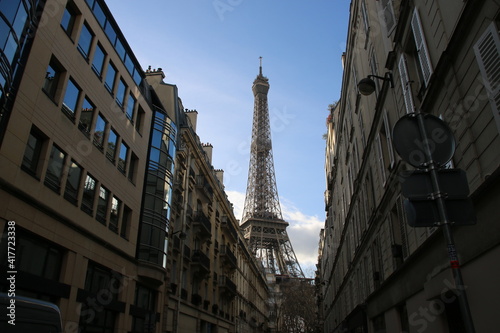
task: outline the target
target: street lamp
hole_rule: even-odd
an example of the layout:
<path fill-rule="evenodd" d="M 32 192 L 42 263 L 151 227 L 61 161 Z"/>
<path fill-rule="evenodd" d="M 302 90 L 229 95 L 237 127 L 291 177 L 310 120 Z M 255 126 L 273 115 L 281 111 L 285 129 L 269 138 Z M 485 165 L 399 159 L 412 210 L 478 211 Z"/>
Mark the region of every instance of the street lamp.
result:
<path fill-rule="evenodd" d="M 367 96 L 372 94 L 375 90 L 376 85 L 372 78 L 374 78 L 382 80 L 387 81 L 390 83 L 390 87 L 394 89 L 394 84 L 392 74 L 389 72 L 387 72 L 384 77 L 379 76 L 375 75 L 369 75 L 365 78 L 359 81 L 358 86 L 358 88 L 361 94 Z"/>
<path fill-rule="evenodd" d="M 179 233 L 179 239 L 181 240 L 185 240 L 187 236 L 185 232 L 181 230 L 174 232 L 171 234 L 172 237 L 177 234 Z"/>

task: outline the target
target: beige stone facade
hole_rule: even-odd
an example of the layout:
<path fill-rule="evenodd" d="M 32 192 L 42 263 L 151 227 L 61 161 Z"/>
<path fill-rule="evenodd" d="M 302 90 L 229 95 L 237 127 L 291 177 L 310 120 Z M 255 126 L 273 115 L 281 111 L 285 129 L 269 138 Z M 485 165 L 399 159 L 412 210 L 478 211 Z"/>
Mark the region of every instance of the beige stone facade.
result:
<path fill-rule="evenodd" d="M 2 85 L 2 137 L 0 148 L 0 215 L 2 274 L 6 273 L 8 225 L 16 224 L 16 293 L 53 302 L 61 308 L 64 332 L 262 332 L 268 327 L 268 288 L 260 267 L 248 251 L 222 184 L 222 170 L 214 170 L 211 164 L 212 146 L 201 144 L 196 133 L 196 113 L 184 110 L 175 85 L 165 83 L 162 69 L 142 69 L 104 2 L 100 0 L 48 0 L 43 7 L 33 8 L 40 16 L 40 24 L 29 40 L 30 51 L 16 59 L 22 67 L 12 85 Z M 9 289 L 3 278 L 0 292 Z"/>
<path fill-rule="evenodd" d="M 325 196 L 327 216 L 321 236 L 318 275 L 320 286 L 320 313 L 324 322 L 324 332 L 466 332 L 456 296 L 466 288 L 476 332 L 491 332 L 497 329 L 497 310 L 500 306 L 498 281 L 500 272 L 496 264 L 500 255 L 500 232 L 496 208 L 499 204 L 500 129 L 498 79 L 494 74 L 500 66 L 499 18 L 500 8 L 496 1 L 377 1 L 357 0 L 351 2 L 346 52 L 343 57 L 344 70 L 340 100 L 332 109 L 329 119 L 326 158 L 327 190 Z M 448 123 L 456 139 L 456 152 L 447 167 L 465 169 L 477 220 L 476 226 L 452 226 L 465 286 L 454 285 L 446 243 L 440 227 L 410 227 L 407 222 L 398 176 L 402 171 L 414 168 L 399 157 L 392 144 L 392 128 L 401 116 L 419 110 L 441 118 Z M 361 95 L 357 83 L 369 75 L 375 75 L 375 92 L 368 96 Z"/>

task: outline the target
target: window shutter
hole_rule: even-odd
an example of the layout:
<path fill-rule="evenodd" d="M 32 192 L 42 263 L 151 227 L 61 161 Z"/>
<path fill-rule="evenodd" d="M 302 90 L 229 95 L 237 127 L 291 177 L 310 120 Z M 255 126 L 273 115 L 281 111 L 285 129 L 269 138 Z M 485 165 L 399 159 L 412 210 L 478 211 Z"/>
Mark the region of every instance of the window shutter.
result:
<path fill-rule="evenodd" d="M 498 28 L 494 22 L 492 22 L 474 46 L 474 50 L 479 67 L 482 75 L 483 81 L 488 93 L 493 113 L 499 131 L 500 133 L 500 85 L 497 83 L 500 82 L 500 40 Z"/>
<path fill-rule="evenodd" d="M 412 95 L 411 86 L 409 82 L 409 78 L 408 73 L 406 62 L 404 55 L 401 55 L 401 56 L 398 67 L 399 67 L 400 78 L 403 91 L 404 100 L 406 108 L 407 113 L 413 113 L 414 111 L 413 97 Z"/>
<path fill-rule="evenodd" d="M 420 63 L 425 85 L 427 86 L 433 71 L 428 51 L 426 42 L 418 12 L 416 8 L 412 18 L 411 24 L 417 50 L 418 58 Z"/>
<path fill-rule="evenodd" d="M 386 134 L 387 146 L 388 151 L 390 160 L 390 167 L 392 168 L 394 165 L 395 161 L 394 152 L 392 144 L 391 130 L 390 125 L 388 118 L 387 110 L 384 110 L 383 116 L 384 118 L 384 125 Z"/>

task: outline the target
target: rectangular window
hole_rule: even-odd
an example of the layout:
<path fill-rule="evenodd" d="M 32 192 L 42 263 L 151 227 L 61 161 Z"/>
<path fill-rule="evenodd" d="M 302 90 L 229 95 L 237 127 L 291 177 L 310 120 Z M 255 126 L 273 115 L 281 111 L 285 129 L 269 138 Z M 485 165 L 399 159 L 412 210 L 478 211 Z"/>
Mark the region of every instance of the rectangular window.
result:
<path fill-rule="evenodd" d="M 94 133 L 94 145 L 100 149 L 101 151 L 103 150 L 104 142 L 104 138 L 107 125 L 107 122 L 103 116 L 99 113 L 96 122 Z"/>
<path fill-rule="evenodd" d="M 381 179 L 381 183 L 385 184 L 386 177 L 385 170 L 385 165 L 383 157 L 383 153 L 381 141 L 381 137 L 380 133 L 375 137 L 377 147 L 376 148 L 377 153 L 378 167 L 380 174 Z"/>
<path fill-rule="evenodd" d="M 76 10 L 72 1 L 69 1 L 67 5 L 64 12 L 63 17 L 61 21 L 61 26 L 65 31 L 68 36 L 71 37 L 73 32 L 75 21 L 76 18 L 78 14 Z"/>
<path fill-rule="evenodd" d="M 390 34 L 395 26 L 396 21 L 395 19 L 394 8 L 393 10 L 392 0 L 382 0 L 381 4 L 383 8 L 383 13 L 384 21 L 386 28 L 387 35 L 391 35 Z"/>
<path fill-rule="evenodd" d="M 412 86 L 409 78 L 408 69 L 405 56 L 401 55 L 398 66 L 399 68 L 400 77 L 403 93 L 403 95 L 407 113 L 413 113 L 415 108 L 414 107 L 413 99 Z"/>
<path fill-rule="evenodd" d="M 58 61 L 53 57 L 50 62 L 45 75 L 45 79 L 44 84 L 42 89 L 52 100 L 56 99 L 57 88 L 58 88 L 61 76 L 64 70 Z"/>
<path fill-rule="evenodd" d="M 124 81 L 123 82 L 123 78 L 121 78 L 118 83 L 118 87 L 116 97 L 116 102 L 120 105 L 118 106 L 123 107 L 125 100 L 125 94 L 127 87 Z"/>
<path fill-rule="evenodd" d="M 39 133 L 40 132 L 32 130 L 29 135 L 28 140 L 23 157 L 22 168 L 29 173 L 34 176 L 38 176 L 38 166 L 42 149 L 43 144 L 46 138 Z"/>
<path fill-rule="evenodd" d="M 101 26 L 102 27 L 104 27 L 106 22 L 106 17 L 99 3 L 99 2 L 96 1 L 93 8 L 93 12 L 97 20 Z"/>
<path fill-rule="evenodd" d="M 132 211 L 129 207 L 125 205 L 123 211 L 122 223 L 121 225 L 120 232 L 120 236 L 125 239 L 128 239 L 128 234 Z"/>
<path fill-rule="evenodd" d="M 127 161 L 128 151 L 128 146 L 122 141 L 120 148 L 118 164 L 118 169 L 124 174 L 125 174 Z"/>
<path fill-rule="evenodd" d="M 106 188 L 101 185 L 99 192 L 98 205 L 97 204 L 96 216 L 96 220 L 102 223 L 102 224 L 106 224 L 106 218 L 110 193 L 109 192 Z"/>
<path fill-rule="evenodd" d="M 126 114 L 128 119 L 133 122 L 133 119 L 136 101 L 133 95 L 130 92 L 128 99 L 126 109 Z"/>
<path fill-rule="evenodd" d="M 131 75 L 133 75 L 134 69 L 134 64 L 132 59 L 129 54 L 126 54 L 126 56 L 124 62 L 125 66 L 130 74 Z"/>
<path fill-rule="evenodd" d="M 68 81 L 64 98 L 62 108 L 63 113 L 74 122 L 75 120 L 75 112 L 77 105 L 79 96 L 81 91 L 71 77 Z"/>
<path fill-rule="evenodd" d="M 96 188 L 96 180 L 89 174 L 87 174 L 85 181 L 84 187 L 81 207 L 82 211 L 83 211 L 92 216 L 93 214 L 94 201 Z"/>
<path fill-rule="evenodd" d="M 126 52 L 124 47 L 122 43 L 119 38 L 117 38 L 115 44 L 115 49 L 119 56 L 122 61 L 126 58 L 125 57 Z"/>
<path fill-rule="evenodd" d="M 110 218 L 109 229 L 116 233 L 118 233 L 119 216 L 122 203 L 119 199 L 114 196 L 113 195 L 111 205 Z"/>
<path fill-rule="evenodd" d="M 131 154 L 130 163 L 128 173 L 128 179 L 134 184 L 135 184 L 137 173 L 138 162 L 138 158 L 132 151 Z"/>
<path fill-rule="evenodd" d="M 80 115 L 79 124 L 79 128 L 89 139 L 90 137 L 90 131 L 92 124 L 93 116 L 95 108 L 95 107 L 91 101 L 89 100 L 88 96 L 86 96 L 83 101 L 83 102 Z"/>
<path fill-rule="evenodd" d="M 76 162 L 72 160 L 69 167 L 64 196 L 65 199 L 76 205 L 77 203 L 78 192 L 80 187 L 80 183 L 82 171 L 82 169 Z"/>
<path fill-rule="evenodd" d="M 92 68 L 99 78 L 103 77 L 102 76 L 102 72 L 106 55 L 102 46 L 98 43 L 95 50 L 92 64 Z"/>
<path fill-rule="evenodd" d="M 106 77 L 105 82 L 105 86 L 110 93 L 113 94 L 113 91 L 115 79 L 117 71 L 115 67 L 112 63 L 113 62 L 109 62 Z"/>
<path fill-rule="evenodd" d="M 107 147 L 106 156 L 110 161 L 114 163 L 115 161 L 116 148 L 118 137 L 116 133 L 112 128 L 109 133 L 108 139 L 108 143 Z"/>
<path fill-rule="evenodd" d="M 141 106 L 139 105 L 138 109 L 136 122 L 135 125 L 136 130 L 141 134 L 142 134 L 144 118 L 145 116 L 145 112 Z"/>
<path fill-rule="evenodd" d="M 62 176 L 62 172 L 64 165 L 66 154 L 56 146 L 53 144 L 50 156 L 48 167 L 46 171 L 45 179 L 44 184 L 55 192 L 59 193 L 60 191 L 61 180 Z"/>
<path fill-rule="evenodd" d="M 84 57 L 84 58 L 88 60 L 91 46 L 93 38 L 93 35 L 90 29 L 87 24 L 86 22 L 82 27 L 78 44 L 78 49 Z"/>

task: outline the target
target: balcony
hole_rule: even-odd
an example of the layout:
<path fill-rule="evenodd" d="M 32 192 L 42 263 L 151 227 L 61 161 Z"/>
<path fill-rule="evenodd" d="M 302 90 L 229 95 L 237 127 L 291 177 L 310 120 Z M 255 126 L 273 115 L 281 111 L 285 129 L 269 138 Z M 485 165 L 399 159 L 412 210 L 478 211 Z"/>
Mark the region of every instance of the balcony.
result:
<path fill-rule="evenodd" d="M 201 239 L 206 239 L 211 237 L 212 233 L 212 225 L 210 219 L 201 211 L 195 211 L 193 215 L 193 222 L 194 233 L 198 235 Z"/>
<path fill-rule="evenodd" d="M 204 195 L 208 202 L 211 202 L 213 199 L 213 190 L 212 188 L 206 179 L 204 175 L 199 175 L 197 176 L 196 177 L 196 188 L 200 190 L 200 192 Z"/>
<path fill-rule="evenodd" d="M 201 278 L 207 278 L 210 272 L 210 260 L 208 256 L 201 251 L 199 250 L 194 250 L 191 259 L 191 269 L 194 275 Z"/>
<path fill-rule="evenodd" d="M 235 241 L 239 240 L 238 239 L 238 233 L 236 229 L 228 217 L 229 216 L 222 216 L 221 223 L 222 228 L 226 230 L 233 239 Z"/>
<path fill-rule="evenodd" d="M 236 269 L 237 267 L 237 259 L 233 252 L 231 251 L 230 247 L 226 245 L 222 245 L 220 255 L 221 253 L 221 259 L 223 263 L 227 267 L 232 271 Z"/>
<path fill-rule="evenodd" d="M 224 275 L 223 275 L 219 277 L 219 290 L 222 296 L 227 298 L 230 299 L 234 298 L 237 294 L 237 290 L 236 285 L 228 276 Z"/>

